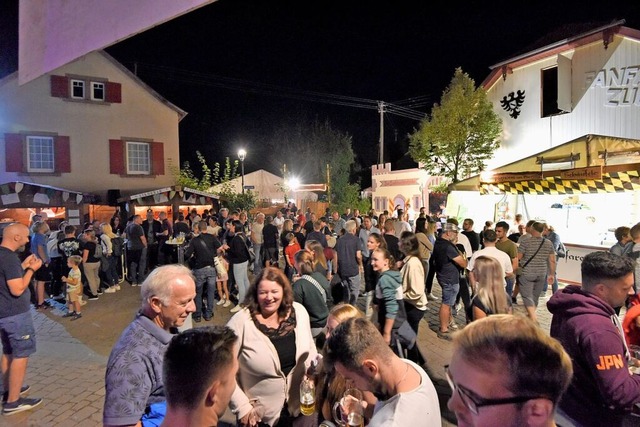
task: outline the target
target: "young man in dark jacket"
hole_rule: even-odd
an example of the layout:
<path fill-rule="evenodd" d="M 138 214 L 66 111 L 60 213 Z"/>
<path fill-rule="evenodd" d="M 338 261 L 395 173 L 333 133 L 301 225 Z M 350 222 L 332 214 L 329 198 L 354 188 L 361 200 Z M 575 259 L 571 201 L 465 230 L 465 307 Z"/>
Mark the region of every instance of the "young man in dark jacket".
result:
<path fill-rule="evenodd" d="M 549 310 L 553 315 L 550 334 L 561 342 L 573 361 L 574 377 L 558 408 L 556 421 L 561 425 L 592 426 L 622 426 L 634 406 L 640 402 L 640 375 L 631 374 L 628 365 L 631 358 L 623 336 L 622 328 L 614 309 L 623 305 L 628 295 L 633 295 L 634 263 L 630 258 L 617 256 L 608 252 L 599 251 L 588 254 L 582 262 L 582 287 L 571 285 L 553 295 L 547 304 Z"/>

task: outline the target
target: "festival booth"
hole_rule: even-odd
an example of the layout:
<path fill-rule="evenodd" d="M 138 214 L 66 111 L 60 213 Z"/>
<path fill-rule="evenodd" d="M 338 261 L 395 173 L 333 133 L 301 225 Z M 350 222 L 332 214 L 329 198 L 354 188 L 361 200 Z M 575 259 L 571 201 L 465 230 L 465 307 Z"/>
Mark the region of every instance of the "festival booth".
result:
<path fill-rule="evenodd" d="M 170 186 L 125 197 L 119 198 L 116 202 L 123 204 L 127 216 L 138 214 L 144 216 L 147 209 L 152 208 L 156 214 L 160 211 L 165 211 L 168 217 L 176 220 L 179 212 L 183 209 L 185 214 L 189 211 L 194 208 L 200 213 L 205 209 L 214 209 L 217 211 L 219 207 L 219 197 L 211 193 L 180 186 Z"/>
<path fill-rule="evenodd" d="M 81 192 L 39 184 L 17 181 L 0 184 L 0 219 L 18 221 L 28 225 L 32 216 L 39 213 L 50 220 L 67 221 L 72 225 L 79 226 L 88 220 L 86 211 L 89 205 L 97 201 L 97 196 Z"/>
<path fill-rule="evenodd" d="M 621 225 L 631 226 L 640 220 L 640 140 L 593 135 L 587 135 L 529 157 L 450 185 L 447 206 L 447 215 L 459 218 L 471 217 L 477 221 L 490 219 L 494 221 L 512 220 L 516 213 L 521 213 L 526 220 L 537 219 L 546 222 L 554 228 L 568 249 L 567 257 L 559 261 L 558 276 L 561 281 L 572 283 L 580 283 L 580 265 L 584 256 L 593 251 L 607 249 L 614 244 L 613 230 Z"/>

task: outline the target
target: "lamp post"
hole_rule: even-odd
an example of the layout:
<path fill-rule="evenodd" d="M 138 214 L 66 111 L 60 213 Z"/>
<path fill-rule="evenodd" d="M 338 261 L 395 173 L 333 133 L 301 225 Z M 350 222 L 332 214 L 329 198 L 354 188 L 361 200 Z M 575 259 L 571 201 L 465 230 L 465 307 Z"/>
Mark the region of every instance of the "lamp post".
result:
<path fill-rule="evenodd" d="M 242 186 L 242 195 L 246 194 L 245 193 L 245 182 L 244 177 L 245 179 L 244 172 L 244 161 L 246 157 L 246 152 L 243 148 L 238 151 L 238 156 L 240 160 L 241 164 L 241 168 Z"/>

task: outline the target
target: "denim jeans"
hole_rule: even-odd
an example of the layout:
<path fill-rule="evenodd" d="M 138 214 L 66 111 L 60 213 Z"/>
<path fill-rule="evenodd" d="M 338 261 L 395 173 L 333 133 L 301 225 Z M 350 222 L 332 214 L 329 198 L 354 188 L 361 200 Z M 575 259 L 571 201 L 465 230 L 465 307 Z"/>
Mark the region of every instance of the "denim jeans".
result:
<path fill-rule="evenodd" d="M 248 261 L 237 264 L 233 264 L 233 272 L 235 279 L 236 284 L 238 291 L 238 300 L 239 304 L 244 304 L 245 297 L 250 285 L 248 275 Z"/>
<path fill-rule="evenodd" d="M 262 244 L 253 243 L 253 246 L 255 255 L 255 259 L 253 272 L 254 276 L 256 276 L 261 272 L 262 268 Z"/>
<path fill-rule="evenodd" d="M 361 281 L 359 273 L 358 275 L 350 277 L 345 278 L 342 280 L 342 284 L 344 293 L 344 302 L 348 303 L 355 306 L 357 305 L 357 301 L 359 294 Z"/>
<path fill-rule="evenodd" d="M 199 319 L 202 315 L 203 295 L 204 286 L 206 282 L 206 294 L 207 308 L 204 314 L 205 317 L 211 317 L 213 314 L 213 308 L 215 303 L 216 281 L 216 272 L 215 268 L 211 266 L 209 266 L 202 268 L 193 270 L 196 284 L 196 297 L 195 301 L 196 309 L 192 316 Z"/>
<path fill-rule="evenodd" d="M 506 283 L 506 289 L 505 287 L 506 292 L 509 296 L 510 298 L 513 294 L 513 290 L 515 281 L 515 277 L 509 277 L 505 279 Z"/>

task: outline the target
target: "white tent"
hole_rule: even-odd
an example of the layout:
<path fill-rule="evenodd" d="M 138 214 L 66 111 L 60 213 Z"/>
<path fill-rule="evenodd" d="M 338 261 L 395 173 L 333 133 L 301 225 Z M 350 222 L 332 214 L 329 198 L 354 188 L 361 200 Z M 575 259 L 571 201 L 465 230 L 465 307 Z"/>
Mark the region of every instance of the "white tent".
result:
<path fill-rule="evenodd" d="M 271 202 L 284 202 L 284 194 L 281 189 L 284 184 L 284 179 L 263 169 L 246 174 L 244 178 L 245 185 L 245 189 L 249 189 L 257 194 L 259 200 L 267 200 Z M 308 191 L 289 191 L 288 197 L 297 201 L 307 200 L 316 202 L 318 197 L 316 193 Z M 239 193 L 242 191 L 242 178 L 238 177 L 230 181 L 232 188 Z M 210 188 L 208 191 L 217 194 L 222 188 L 220 184 Z"/>

